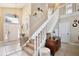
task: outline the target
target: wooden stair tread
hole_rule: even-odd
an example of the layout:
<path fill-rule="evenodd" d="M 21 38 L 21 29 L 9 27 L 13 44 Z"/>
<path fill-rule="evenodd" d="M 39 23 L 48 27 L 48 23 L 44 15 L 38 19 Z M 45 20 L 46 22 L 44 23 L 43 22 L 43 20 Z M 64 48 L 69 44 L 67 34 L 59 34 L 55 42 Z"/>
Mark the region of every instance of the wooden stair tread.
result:
<path fill-rule="evenodd" d="M 28 47 L 23 47 L 23 50 L 28 53 L 28 54 L 32 56 L 34 54 L 34 50 Z"/>
<path fill-rule="evenodd" d="M 23 50 L 31 56 L 34 54 L 34 40 L 30 40 L 23 48 Z"/>
<path fill-rule="evenodd" d="M 28 43 L 27 42 L 26 47 L 28 47 L 34 50 L 34 44 L 30 43 Z"/>

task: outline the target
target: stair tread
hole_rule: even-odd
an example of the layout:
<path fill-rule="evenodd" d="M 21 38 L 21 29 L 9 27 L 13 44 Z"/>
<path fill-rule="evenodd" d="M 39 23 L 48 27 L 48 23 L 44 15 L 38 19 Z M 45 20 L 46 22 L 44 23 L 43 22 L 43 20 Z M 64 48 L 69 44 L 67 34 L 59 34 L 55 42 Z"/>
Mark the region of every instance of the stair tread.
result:
<path fill-rule="evenodd" d="M 29 55 L 33 55 L 34 51 L 34 50 L 28 47 L 24 47 L 24 49 L 23 47 L 24 51 L 26 51 Z"/>
<path fill-rule="evenodd" d="M 34 51 L 34 44 L 30 43 L 29 43 L 25 45 L 27 46 L 26 47 L 32 48 Z"/>

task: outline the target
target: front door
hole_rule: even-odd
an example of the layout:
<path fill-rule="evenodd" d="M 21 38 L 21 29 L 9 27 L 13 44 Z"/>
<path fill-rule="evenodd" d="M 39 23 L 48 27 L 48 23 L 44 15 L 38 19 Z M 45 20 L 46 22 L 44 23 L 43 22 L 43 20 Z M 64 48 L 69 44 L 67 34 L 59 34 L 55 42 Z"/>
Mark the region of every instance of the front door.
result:
<path fill-rule="evenodd" d="M 4 38 L 5 36 L 4 41 L 6 42 L 10 41 L 17 40 L 19 39 L 18 34 L 19 36 L 19 23 L 14 23 L 8 22 L 4 22 Z"/>

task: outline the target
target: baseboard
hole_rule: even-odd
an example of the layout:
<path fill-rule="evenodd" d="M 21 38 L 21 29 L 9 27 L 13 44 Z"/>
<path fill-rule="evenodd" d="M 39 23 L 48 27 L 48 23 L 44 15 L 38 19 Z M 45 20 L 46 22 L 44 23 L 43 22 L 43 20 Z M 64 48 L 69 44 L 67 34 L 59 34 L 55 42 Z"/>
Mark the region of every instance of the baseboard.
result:
<path fill-rule="evenodd" d="M 79 44 L 78 43 L 70 42 L 61 42 L 62 44 L 65 43 L 63 44 L 68 44 L 72 45 L 79 46 Z"/>
<path fill-rule="evenodd" d="M 65 43 L 66 44 L 70 42 L 62 42 L 60 43 Z"/>
<path fill-rule="evenodd" d="M 77 46 L 79 46 L 79 44 L 77 43 L 69 42 L 69 44 Z"/>

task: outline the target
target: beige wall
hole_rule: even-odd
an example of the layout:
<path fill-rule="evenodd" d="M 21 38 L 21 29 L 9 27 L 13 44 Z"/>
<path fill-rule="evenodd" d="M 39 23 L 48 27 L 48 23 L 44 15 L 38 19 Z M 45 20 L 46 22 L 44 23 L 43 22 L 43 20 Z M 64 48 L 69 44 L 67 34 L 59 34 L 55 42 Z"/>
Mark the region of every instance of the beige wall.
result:
<path fill-rule="evenodd" d="M 20 25 L 21 23 L 22 13 L 22 9 L 10 8 L 0 8 L 0 40 L 3 40 L 3 24 L 4 16 L 7 14 L 15 14 L 19 17 Z"/>
<path fill-rule="evenodd" d="M 47 12 L 48 14 L 47 10 L 48 6 L 47 8 L 47 4 L 41 4 L 37 3 L 39 4 L 31 4 L 25 5 L 23 9 L 21 10 L 23 11 L 22 14 L 22 23 L 23 27 L 22 32 L 26 34 L 28 36 L 33 34 L 37 29 L 38 27 L 39 29 L 39 27 L 47 18 Z M 39 6 L 42 10 L 43 8 L 43 13 L 41 14 L 37 14 L 39 15 L 35 17 L 31 16 L 36 12 L 37 12 L 37 9 Z M 28 26 L 28 30 L 26 27 Z M 36 22 L 36 23 L 35 24 L 35 22 Z M 29 25 L 27 25 L 27 24 L 28 24 Z"/>
<path fill-rule="evenodd" d="M 29 36 L 29 24 L 31 12 L 31 4 L 27 4 L 27 6 L 26 4 L 22 10 L 22 25 L 23 27 L 22 32 L 26 34 L 26 36 Z M 27 27 L 28 27 L 28 28 L 27 29 Z"/>
<path fill-rule="evenodd" d="M 3 20 L 1 16 L 0 18 L 0 41 L 4 40 L 3 39 Z"/>
<path fill-rule="evenodd" d="M 31 14 L 30 25 L 30 35 L 32 35 L 40 26 L 40 24 L 41 26 L 43 22 L 49 18 L 47 18 L 48 14 L 47 16 L 48 11 L 48 7 L 47 4 L 44 4 L 40 3 L 42 4 L 39 3 L 37 4 L 32 4 L 31 7 L 31 12 L 32 16 Z M 39 7 L 44 11 L 39 13 L 37 9 Z M 35 16 L 33 16 L 35 12 L 36 13 L 38 14 Z"/>

